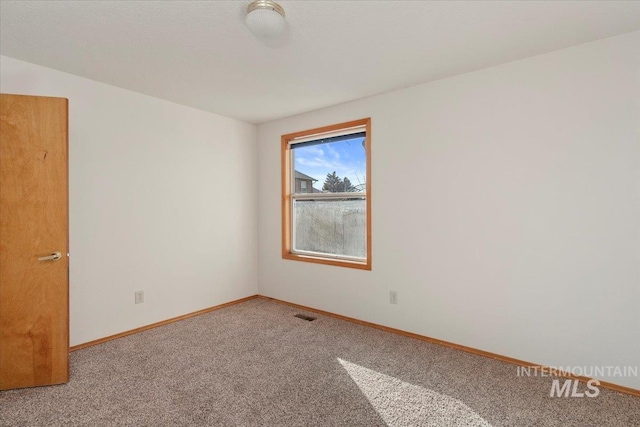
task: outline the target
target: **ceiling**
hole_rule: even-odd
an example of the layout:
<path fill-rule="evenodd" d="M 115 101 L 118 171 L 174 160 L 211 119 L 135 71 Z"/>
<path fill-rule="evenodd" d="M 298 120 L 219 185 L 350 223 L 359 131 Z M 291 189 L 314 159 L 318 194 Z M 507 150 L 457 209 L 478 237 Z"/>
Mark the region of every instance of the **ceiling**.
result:
<path fill-rule="evenodd" d="M 268 46 L 253 37 L 243 22 L 248 1 L 2 1 L 0 5 L 0 54 L 252 123 L 260 123 L 487 67 L 615 35 L 640 29 L 640 1 L 336 1 L 280 1 L 286 12 L 288 27 L 284 37 Z"/>

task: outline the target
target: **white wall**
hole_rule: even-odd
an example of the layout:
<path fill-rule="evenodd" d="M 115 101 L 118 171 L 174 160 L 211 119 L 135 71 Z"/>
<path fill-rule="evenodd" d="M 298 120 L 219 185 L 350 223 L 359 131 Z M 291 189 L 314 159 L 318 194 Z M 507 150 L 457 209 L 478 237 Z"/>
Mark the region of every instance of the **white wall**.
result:
<path fill-rule="evenodd" d="M 259 289 L 260 294 L 548 366 L 637 366 L 640 354 L 640 32 L 635 32 L 258 126 Z M 365 117 L 372 117 L 373 270 L 369 272 L 281 259 L 280 176 L 280 135 Z M 604 377 L 600 379 L 640 389 L 640 378 Z M 398 290 L 399 305 L 389 305 L 389 290 Z"/>
<path fill-rule="evenodd" d="M 255 126 L 6 57 L 0 57 L 0 91 L 6 93 L 69 97 L 70 115 L 70 318 L 71 346 L 247 296 L 257 294 L 256 130 Z M 145 303 L 134 305 L 135 290 L 145 290 Z"/>

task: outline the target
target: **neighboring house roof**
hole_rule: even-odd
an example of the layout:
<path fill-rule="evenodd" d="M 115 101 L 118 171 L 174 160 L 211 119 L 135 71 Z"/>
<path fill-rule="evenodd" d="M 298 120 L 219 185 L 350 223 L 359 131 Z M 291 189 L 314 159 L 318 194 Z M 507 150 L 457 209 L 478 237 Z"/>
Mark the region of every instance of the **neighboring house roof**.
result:
<path fill-rule="evenodd" d="M 296 170 L 295 173 L 295 177 L 296 179 L 307 180 L 311 180 L 315 182 L 318 181 L 318 180 L 300 172 Z"/>

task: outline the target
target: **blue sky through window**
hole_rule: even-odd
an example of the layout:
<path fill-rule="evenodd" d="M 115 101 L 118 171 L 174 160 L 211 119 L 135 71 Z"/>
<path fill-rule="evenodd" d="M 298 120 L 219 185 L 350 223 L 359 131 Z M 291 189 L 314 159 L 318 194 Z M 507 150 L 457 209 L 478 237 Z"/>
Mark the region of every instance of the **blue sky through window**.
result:
<path fill-rule="evenodd" d="M 334 172 L 341 178 L 347 177 L 351 181 L 352 185 L 357 186 L 365 187 L 366 179 L 366 157 L 365 148 L 363 145 L 364 137 L 359 137 L 351 139 L 316 145 L 306 146 L 294 149 L 294 169 L 299 172 L 306 174 L 318 180 L 314 185 L 314 188 L 321 190 L 327 174 Z"/>

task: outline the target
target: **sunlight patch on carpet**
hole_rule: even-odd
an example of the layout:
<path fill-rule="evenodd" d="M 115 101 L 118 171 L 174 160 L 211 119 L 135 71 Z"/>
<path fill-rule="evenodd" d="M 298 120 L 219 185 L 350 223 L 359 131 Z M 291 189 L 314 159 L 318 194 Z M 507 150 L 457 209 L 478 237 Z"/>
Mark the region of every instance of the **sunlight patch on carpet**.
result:
<path fill-rule="evenodd" d="M 394 426 L 418 425 L 425 426 L 455 426 L 492 427 L 489 423 L 461 401 L 451 397 L 420 386 L 410 384 L 395 378 L 338 358 L 340 363 L 387 425 Z"/>

